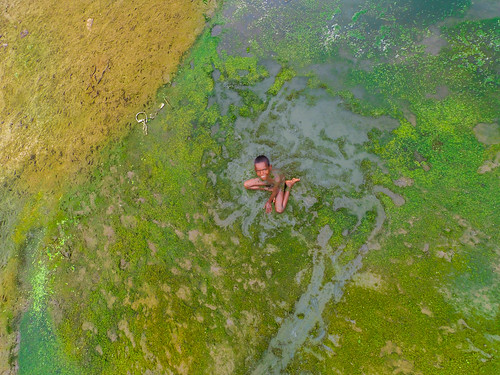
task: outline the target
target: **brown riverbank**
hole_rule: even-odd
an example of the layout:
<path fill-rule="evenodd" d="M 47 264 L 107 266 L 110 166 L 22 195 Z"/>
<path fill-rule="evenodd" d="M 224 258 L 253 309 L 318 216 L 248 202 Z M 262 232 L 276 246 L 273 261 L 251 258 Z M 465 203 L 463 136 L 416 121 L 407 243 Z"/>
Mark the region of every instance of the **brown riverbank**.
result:
<path fill-rule="evenodd" d="M 192 44 L 205 25 L 205 16 L 213 12 L 217 2 L 172 0 L 167 3 L 157 0 L 128 2 L 107 0 L 97 1 L 82 0 L 68 3 L 52 0 L 35 1 L 2 1 L 2 14 L 0 18 L 0 146 L 0 183 L 12 182 L 12 176 L 21 176 L 20 181 L 33 190 L 57 185 L 60 181 L 75 174 L 93 164 L 99 148 L 108 140 L 123 135 L 130 123 L 135 124 L 134 114 L 143 107 L 147 108 L 159 86 L 170 81 L 184 53 Z"/>

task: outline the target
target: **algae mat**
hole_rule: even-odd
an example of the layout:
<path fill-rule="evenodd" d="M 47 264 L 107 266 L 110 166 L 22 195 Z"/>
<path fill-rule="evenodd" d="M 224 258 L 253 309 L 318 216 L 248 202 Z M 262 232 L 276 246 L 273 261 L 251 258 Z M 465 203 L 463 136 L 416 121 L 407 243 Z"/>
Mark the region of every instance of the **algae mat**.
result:
<path fill-rule="evenodd" d="M 138 109 L 150 107 L 149 102 L 158 86 L 170 81 L 182 56 L 203 29 L 206 19 L 213 11 L 216 1 L 144 1 L 131 3 L 126 1 L 78 1 L 63 5 L 57 1 L 46 0 L 42 1 L 2 1 L 2 15 L 0 19 L 1 71 L 0 110 L 2 114 L 0 133 L 0 161 L 2 165 L 1 178 L 2 183 L 22 174 L 29 186 L 59 186 L 57 181 L 68 177 L 68 172 L 74 173 L 93 164 L 98 150 L 111 138 L 121 137 L 132 122 Z"/>
<path fill-rule="evenodd" d="M 499 19 L 489 17 L 498 10 L 494 2 L 436 1 L 262 1 L 226 1 L 184 60 L 173 82 L 158 89 L 155 102 L 165 104 L 143 134 L 141 127 L 133 127 L 127 136 L 100 149 L 99 161 L 79 183 L 65 189 L 54 201 L 41 194 L 26 197 L 6 194 L 5 205 L 13 214 L 3 219 L 2 230 L 10 251 L 3 271 L 16 275 L 26 296 L 24 309 L 17 315 L 10 300 L 2 302 L 10 337 L 19 337 L 19 349 L 13 342 L 9 358 L 11 369 L 20 373 L 297 374 L 494 374 L 499 369 L 498 206 L 498 103 Z M 242 182 L 253 175 L 252 157 L 263 152 L 289 176 L 300 176 L 284 215 L 264 214 L 265 193 L 243 190 Z"/>

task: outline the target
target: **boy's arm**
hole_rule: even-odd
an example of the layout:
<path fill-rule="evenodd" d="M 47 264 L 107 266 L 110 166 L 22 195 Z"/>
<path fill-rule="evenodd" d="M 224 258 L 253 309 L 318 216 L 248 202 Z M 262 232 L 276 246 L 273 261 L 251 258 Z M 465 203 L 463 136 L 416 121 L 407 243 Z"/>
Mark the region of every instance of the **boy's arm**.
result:
<path fill-rule="evenodd" d="M 255 180 L 257 179 L 252 179 L 244 182 L 244 187 L 248 190 L 255 190 L 272 191 L 272 187 L 267 186 L 259 183 L 255 183 Z"/>
<path fill-rule="evenodd" d="M 273 189 L 274 188 L 263 186 L 255 186 L 247 187 L 245 186 L 246 189 L 251 190 L 255 190 L 272 191 Z"/>
<path fill-rule="evenodd" d="M 274 186 L 269 190 L 272 190 L 271 196 L 268 200 L 265 205 L 266 212 L 268 213 L 272 212 L 272 203 L 279 192 L 281 185 L 282 180 L 283 180 L 282 176 L 276 176 L 276 177 L 273 182 L 274 182 Z"/>
<path fill-rule="evenodd" d="M 267 213 L 271 213 L 272 211 L 272 203 L 275 198 L 277 195 L 280 189 L 280 185 L 276 185 L 272 188 L 272 192 L 270 197 L 267 202 L 266 200 L 265 209 Z"/>

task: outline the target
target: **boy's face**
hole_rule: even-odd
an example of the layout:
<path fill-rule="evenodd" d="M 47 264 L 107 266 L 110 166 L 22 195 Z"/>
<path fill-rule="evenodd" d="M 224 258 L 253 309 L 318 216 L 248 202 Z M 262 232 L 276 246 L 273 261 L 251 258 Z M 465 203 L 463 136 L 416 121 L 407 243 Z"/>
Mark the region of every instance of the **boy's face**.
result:
<path fill-rule="evenodd" d="M 266 162 L 261 162 L 254 164 L 256 174 L 261 180 L 266 181 L 271 171 L 272 166 L 271 165 L 267 165 Z"/>

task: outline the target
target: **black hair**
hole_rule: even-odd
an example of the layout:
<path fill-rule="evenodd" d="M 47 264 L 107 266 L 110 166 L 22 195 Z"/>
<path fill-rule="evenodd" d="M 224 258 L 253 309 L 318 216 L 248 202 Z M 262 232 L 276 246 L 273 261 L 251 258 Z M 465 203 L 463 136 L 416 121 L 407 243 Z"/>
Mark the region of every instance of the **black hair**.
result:
<path fill-rule="evenodd" d="M 254 163 L 255 164 L 263 162 L 267 163 L 266 164 L 266 166 L 268 166 L 270 165 L 270 161 L 269 160 L 266 156 L 262 155 L 260 155 L 255 158 Z"/>

